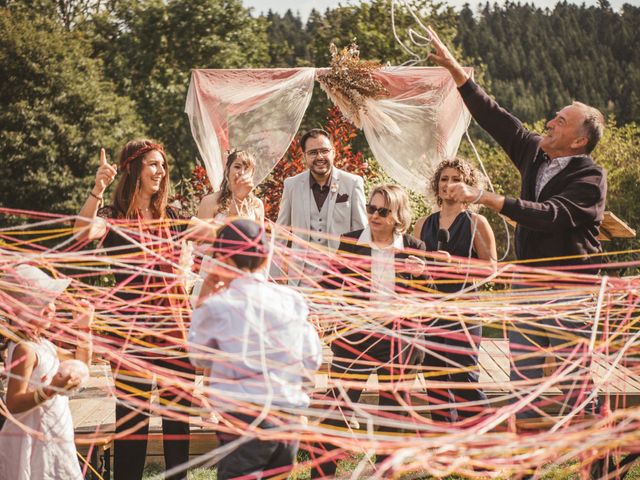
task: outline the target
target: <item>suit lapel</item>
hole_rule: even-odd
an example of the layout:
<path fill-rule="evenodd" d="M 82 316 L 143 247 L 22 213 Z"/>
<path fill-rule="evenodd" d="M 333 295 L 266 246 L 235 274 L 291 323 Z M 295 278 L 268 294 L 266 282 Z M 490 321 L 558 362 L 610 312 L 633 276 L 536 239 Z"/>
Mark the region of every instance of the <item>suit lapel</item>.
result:
<path fill-rule="evenodd" d="M 329 194 L 327 201 L 329 202 L 328 206 L 327 219 L 327 226 L 332 225 L 332 218 L 338 192 L 339 192 L 340 172 L 337 168 L 333 167 L 332 175 Z"/>
<path fill-rule="evenodd" d="M 308 233 L 310 230 L 310 217 L 311 213 L 310 208 L 310 196 L 311 194 L 309 186 L 310 184 L 310 173 L 308 169 L 305 175 L 301 176 L 301 181 L 298 186 L 298 194 L 301 199 L 302 197 L 303 207 L 303 218 L 305 229 L 305 233 Z"/>

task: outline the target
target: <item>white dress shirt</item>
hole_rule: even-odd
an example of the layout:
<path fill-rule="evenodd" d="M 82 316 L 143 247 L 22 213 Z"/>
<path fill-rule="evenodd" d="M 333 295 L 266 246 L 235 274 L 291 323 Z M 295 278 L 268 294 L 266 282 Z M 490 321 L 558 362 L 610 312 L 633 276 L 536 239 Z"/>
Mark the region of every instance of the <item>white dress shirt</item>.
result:
<path fill-rule="evenodd" d="M 308 308 L 302 295 L 289 287 L 266 282 L 261 275 L 248 274 L 232 281 L 226 289 L 208 298 L 199 308 L 194 311 L 188 339 L 191 362 L 196 366 L 210 369 L 208 395 L 215 407 L 222 410 L 234 410 L 239 402 L 246 402 L 277 407 L 307 407 L 310 399 L 303 388 L 303 382 L 319 368 L 322 358 L 321 345 L 315 328 L 307 320 Z"/>
<path fill-rule="evenodd" d="M 387 300 L 394 297 L 396 276 L 395 265 L 395 252 L 404 249 L 403 235 L 399 233 L 394 233 L 393 243 L 382 249 L 373 243 L 369 226 L 367 226 L 361 234 L 357 242 L 358 245 L 365 245 L 371 247 L 371 298 L 377 300 Z"/>

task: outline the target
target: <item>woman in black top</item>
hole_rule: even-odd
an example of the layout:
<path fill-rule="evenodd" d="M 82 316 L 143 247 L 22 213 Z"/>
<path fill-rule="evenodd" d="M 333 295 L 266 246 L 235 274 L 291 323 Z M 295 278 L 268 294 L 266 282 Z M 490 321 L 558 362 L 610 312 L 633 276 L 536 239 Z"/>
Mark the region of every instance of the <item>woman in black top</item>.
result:
<path fill-rule="evenodd" d="M 174 381 L 193 382 L 195 373 L 184 351 L 187 329 L 188 307 L 185 293 L 173 267 L 177 255 L 174 239 L 181 231 L 185 223 L 174 209 L 167 205 L 169 186 L 168 163 L 162 146 L 149 140 L 135 140 L 127 143 L 121 151 L 118 167 L 107 162 L 104 148 L 100 154 L 100 162 L 94 186 L 80 213 L 75 226 L 82 231 L 80 235 L 88 240 L 104 238 L 103 245 L 113 260 L 126 265 L 111 267 L 117 286 L 113 294 L 113 313 L 121 319 L 121 324 L 108 326 L 109 336 L 104 341 L 114 347 L 111 362 L 118 395 L 116 407 L 116 435 L 127 431 L 137 439 L 118 438 L 114 446 L 114 480 L 142 478 L 145 463 L 149 418 L 145 411 L 150 399 L 154 373 L 157 381 L 162 408 L 172 408 L 181 416 L 191 406 L 190 395 L 176 387 Z M 162 421 L 165 462 L 168 469 L 184 464 L 189 460 L 189 423 L 163 416 Z M 119 169 L 119 179 L 114 192 L 112 205 L 101 208 L 105 190 L 113 181 Z M 170 478 L 187 478 L 185 473 Z"/>
<path fill-rule="evenodd" d="M 437 167 L 430 186 L 439 207 L 438 211 L 417 221 L 414 230 L 414 235 L 424 241 L 428 251 L 444 250 L 454 257 L 452 261 L 460 264 L 459 273 L 449 273 L 450 268 L 443 269 L 442 275 L 434 280 L 436 289 L 448 295 L 472 286 L 468 266 L 468 259 L 487 260 L 490 273 L 494 267 L 497 255 L 494 234 L 486 218 L 470 210 L 467 204 L 453 200 L 448 193 L 448 186 L 461 182 L 474 186 L 479 183 L 479 173 L 464 159 L 443 160 Z M 479 374 L 477 353 L 482 335 L 482 326 L 438 319 L 432 326 L 443 346 L 442 351 L 434 351 L 435 355 L 426 355 L 424 365 L 449 372 L 438 376 L 428 375 L 427 379 L 463 383 L 477 383 Z M 483 401 L 487 398 L 480 389 L 431 390 L 428 394 L 434 404 L 447 405 L 453 403 Z M 482 406 L 432 410 L 433 420 L 451 422 L 468 418 L 477 414 Z M 438 232 L 442 229 L 448 231 L 448 242 L 438 245 Z M 477 261 L 473 268 L 478 268 Z"/>
<path fill-rule="evenodd" d="M 423 291 L 427 280 L 424 261 L 417 256 L 425 249 L 424 243 L 404 233 L 411 223 L 408 194 L 396 185 L 382 185 L 373 189 L 367 207 L 368 224 L 366 228 L 343 235 L 339 248 L 340 257 L 336 261 L 339 274 L 332 275 L 323 284 L 328 288 L 341 289 L 347 299 L 352 298 L 355 305 L 364 302 L 380 302 L 380 308 L 389 311 L 405 291 Z M 377 372 L 381 386 L 407 380 L 406 374 L 415 373 L 415 366 L 422 362 L 423 352 L 410 338 L 421 337 L 419 323 L 406 319 L 393 317 L 373 320 L 358 317 L 356 312 L 354 319 L 337 326 L 335 330 L 343 332 L 331 342 L 333 358 L 330 368 L 333 378 L 364 381 L 369 374 Z M 380 389 L 379 404 L 381 408 L 379 432 L 396 432 L 398 428 L 385 424 L 401 414 L 403 392 Z M 334 388 L 329 394 L 330 401 L 340 410 L 331 413 L 324 423 L 335 426 L 345 426 L 340 417 L 350 418 L 352 412 L 344 407 L 345 401 Z M 334 477 L 337 461 L 329 460 L 312 467 L 312 478 Z M 361 395 L 362 389 L 346 388 L 349 401 L 357 403 Z M 329 444 L 317 444 L 312 456 L 336 448 Z M 378 454 L 377 461 L 382 461 L 386 457 Z"/>

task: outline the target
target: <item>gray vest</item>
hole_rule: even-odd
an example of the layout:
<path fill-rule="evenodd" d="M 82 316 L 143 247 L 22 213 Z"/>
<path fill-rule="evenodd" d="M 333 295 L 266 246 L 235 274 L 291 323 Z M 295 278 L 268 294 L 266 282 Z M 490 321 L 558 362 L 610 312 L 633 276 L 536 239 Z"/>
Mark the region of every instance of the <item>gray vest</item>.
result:
<path fill-rule="evenodd" d="M 310 241 L 319 245 L 328 246 L 328 240 L 326 236 L 327 232 L 328 218 L 328 210 L 331 194 L 328 195 L 323 205 L 322 209 L 318 211 L 317 205 L 311 189 L 308 189 L 310 212 Z"/>

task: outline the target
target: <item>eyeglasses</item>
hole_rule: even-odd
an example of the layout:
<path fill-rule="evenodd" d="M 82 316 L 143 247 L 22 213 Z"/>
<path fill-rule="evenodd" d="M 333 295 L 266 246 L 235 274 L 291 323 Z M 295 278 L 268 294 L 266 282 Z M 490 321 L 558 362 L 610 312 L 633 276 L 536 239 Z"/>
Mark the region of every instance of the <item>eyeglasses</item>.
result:
<path fill-rule="evenodd" d="M 383 207 L 379 208 L 373 205 L 369 204 L 366 205 L 366 210 L 369 215 L 373 215 L 377 212 L 380 217 L 385 218 L 391 213 L 391 210 L 387 208 Z"/>
<path fill-rule="evenodd" d="M 325 156 L 329 155 L 332 150 L 333 149 L 327 148 L 322 148 L 320 149 L 315 149 L 306 151 L 305 154 L 311 157 L 316 157 L 321 156 L 319 155 Z"/>

